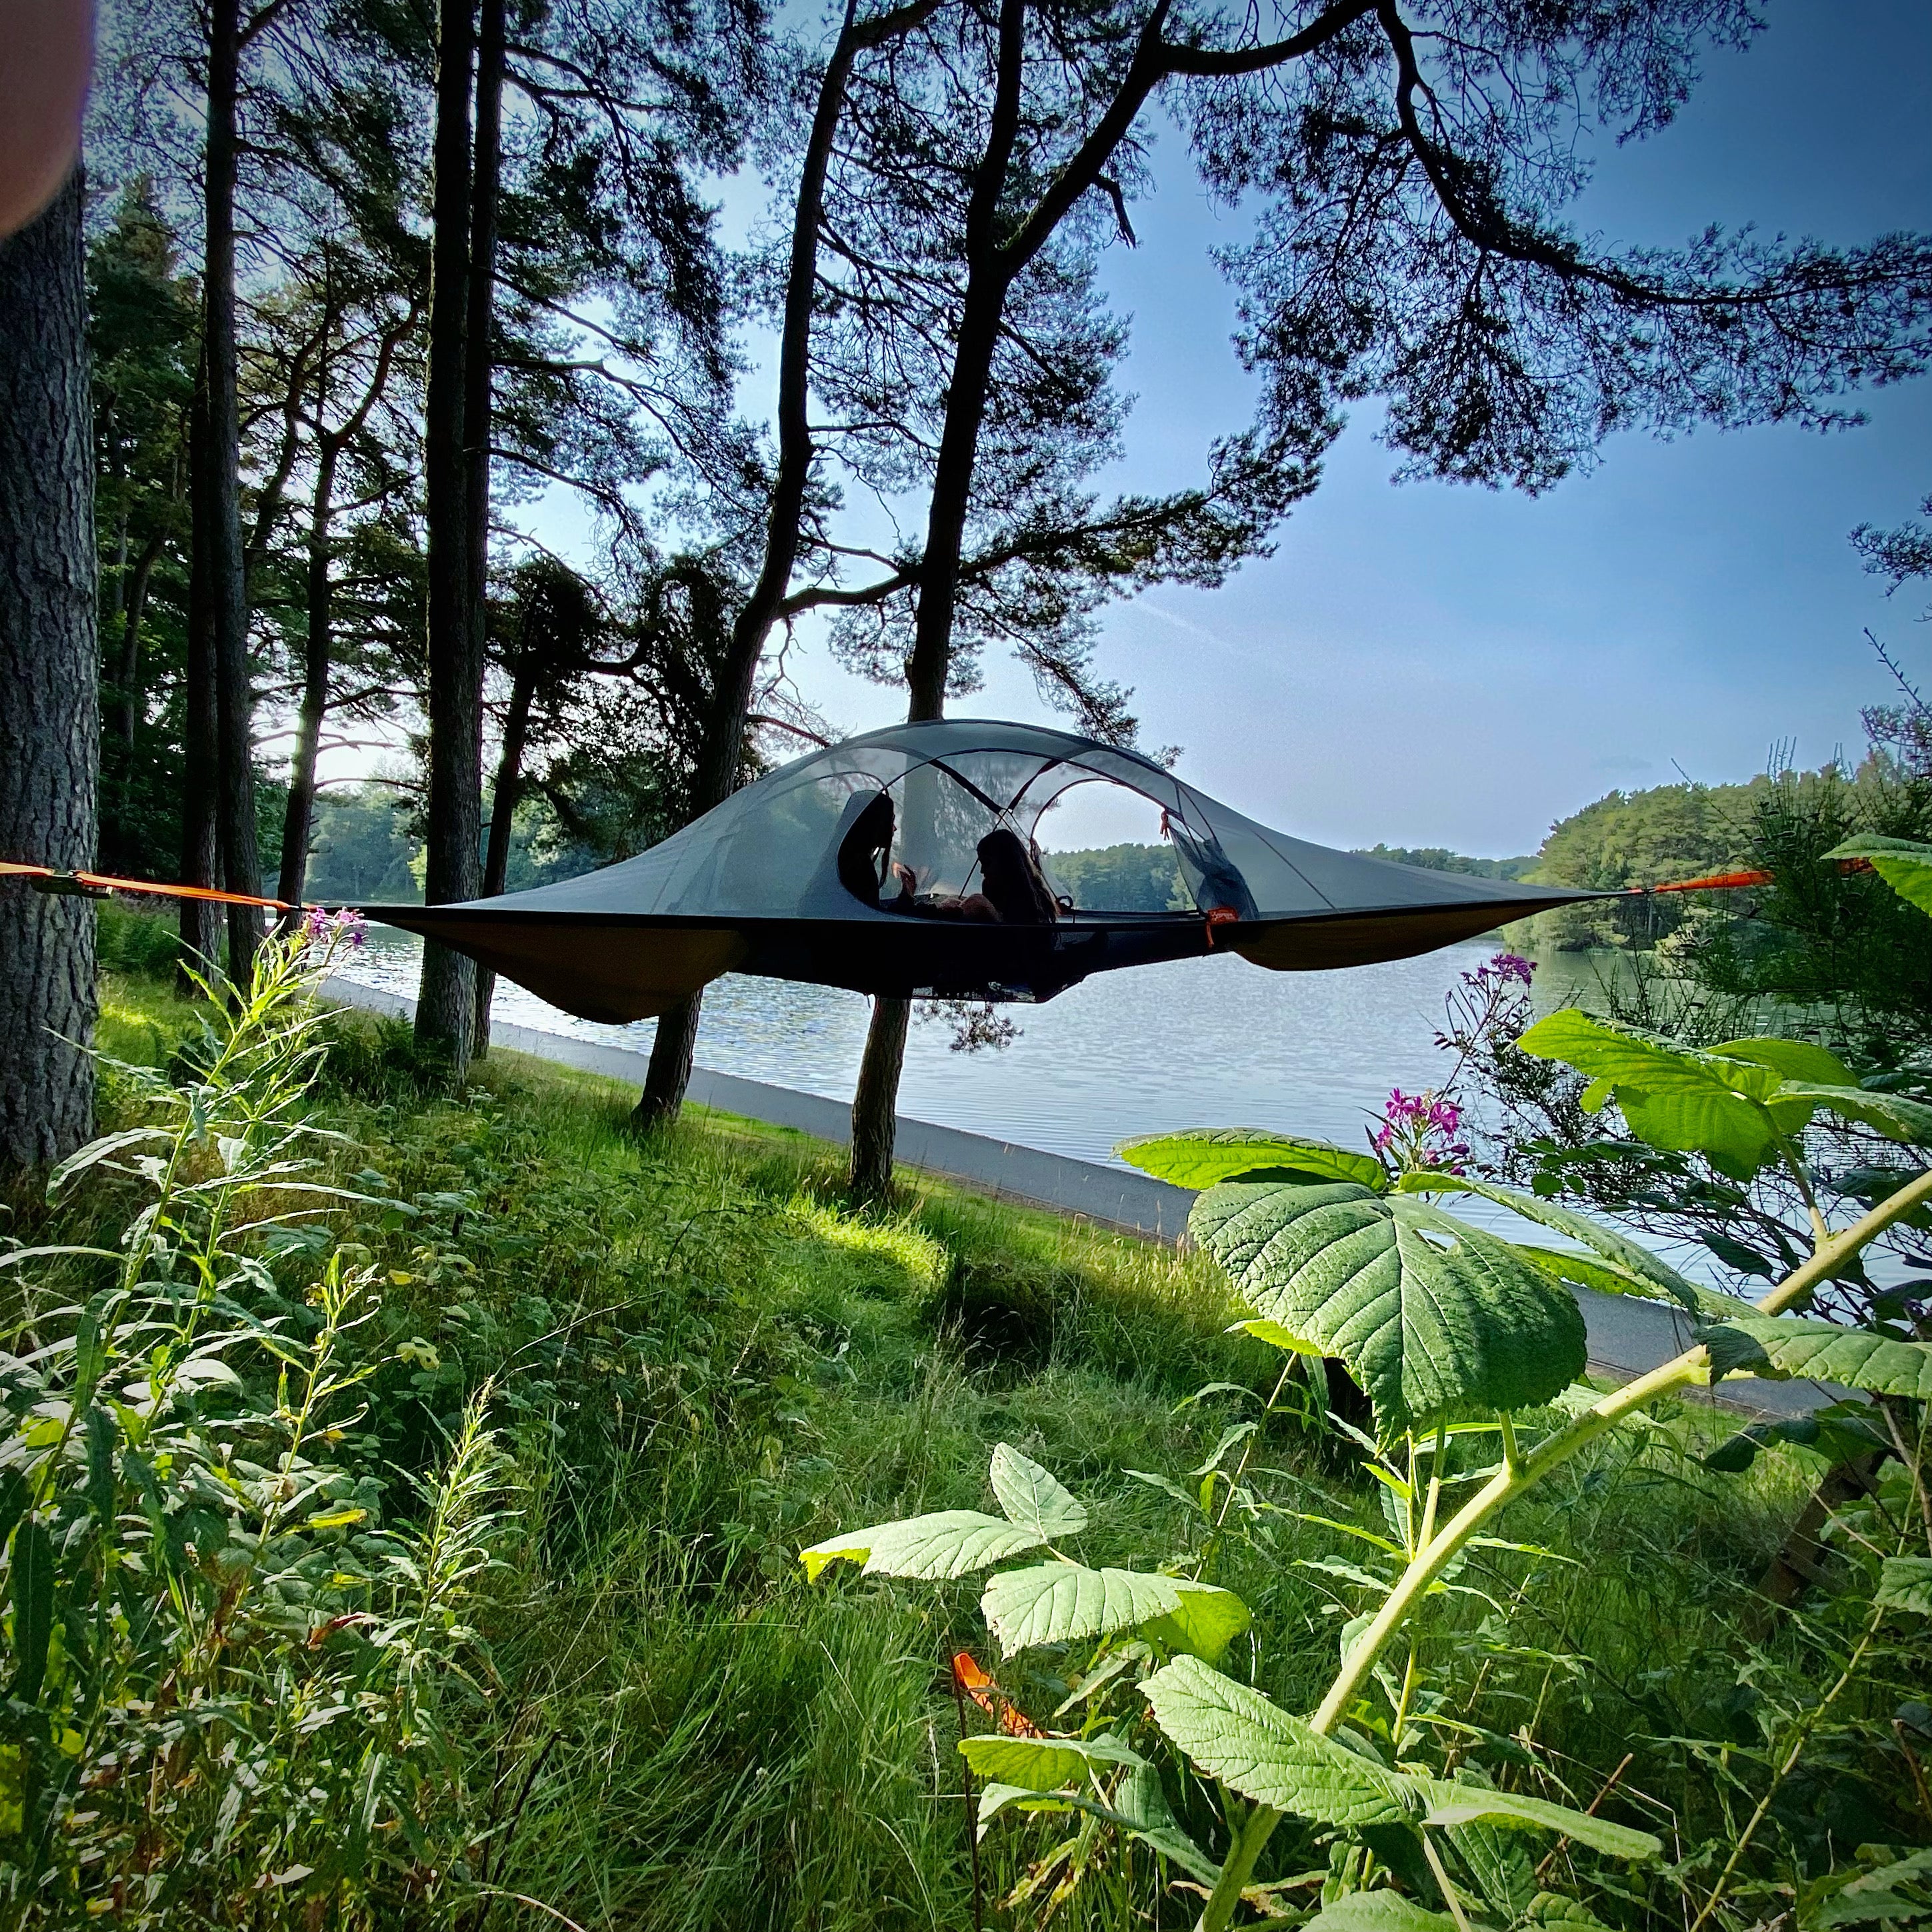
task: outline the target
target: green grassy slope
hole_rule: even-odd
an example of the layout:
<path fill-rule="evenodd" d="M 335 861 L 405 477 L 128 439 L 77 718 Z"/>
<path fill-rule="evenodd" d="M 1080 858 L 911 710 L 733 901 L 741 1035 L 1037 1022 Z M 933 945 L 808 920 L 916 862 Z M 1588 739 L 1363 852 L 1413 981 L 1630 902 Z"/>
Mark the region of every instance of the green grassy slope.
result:
<path fill-rule="evenodd" d="M 493 1421 L 515 1458 L 518 1520 L 481 1616 L 494 1673 L 465 1749 L 466 1787 L 448 1798 L 466 1870 L 586 1928 L 962 1928 L 970 1922 L 970 1864 L 944 1659 L 964 1646 L 988 1663 L 975 1584 L 894 1586 L 839 1570 L 807 1587 L 795 1551 L 835 1530 L 928 1508 L 985 1506 L 987 1452 L 1006 1439 L 1100 1505 L 1086 1561 L 1154 1566 L 1177 1546 L 1180 1504 L 1127 1471 L 1189 1476 L 1272 1382 L 1277 1358 L 1224 1330 L 1234 1310 L 1206 1262 L 908 1174 L 891 1214 L 856 1216 L 841 1204 L 838 1156 L 800 1136 L 694 1109 L 676 1132 L 640 1145 L 625 1131 L 630 1094 L 594 1078 L 499 1052 L 459 1104 L 418 1090 L 404 1034 L 346 1015 L 322 1098 L 363 1190 L 418 1202 L 416 1220 L 363 1210 L 356 1232 L 386 1270 L 385 1303 L 365 1344 L 384 1363 L 368 1385 L 377 1478 L 425 1465 L 466 1394 L 494 1377 Z M 1506 1526 L 1528 1550 L 1484 1550 L 1434 1613 L 1425 1642 L 1439 1736 L 1490 1738 L 1480 1755 L 1550 1794 L 1589 1797 L 1627 1750 L 1622 1816 L 1680 1830 L 1685 1846 L 1723 1828 L 1726 1796 L 1709 1755 L 1756 1737 L 1746 1661 L 1774 1676 L 1785 1653 L 1748 1644 L 1737 1587 L 1757 1574 L 1801 1498 L 1805 1472 L 1792 1457 L 1765 1456 L 1748 1478 L 1716 1479 L 1694 1460 L 1709 1431 L 1687 1411 L 1608 1441 Z M 1332 1672 L 1336 1637 L 1360 1590 L 1306 1562 L 1350 1553 L 1316 1515 L 1379 1524 L 1378 1504 L 1338 1445 L 1271 1419 L 1252 1462 L 1274 1509 L 1225 1551 L 1217 1575 L 1256 1606 L 1257 1634 L 1228 1663 L 1292 1706 L 1306 1708 Z M 154 981 L 128 974 L 108 982 L 102 1044 L 122 1058 L 164 1061 L 188 1016 Z M 1146 1878 L 1117 1874 L 1076 1896 L 1056 1924 L 1187 1923 L 1184 1898 L 1154 1906 Z M 1004 1894 L 1054 1837 L 1048 1820 L 996 1828 L 984 1848 L 988 1897 Z M 1678 1916 L 1668 1884 L 1639 1881 L 1618 1922 Z M 1285 1832 L 1270 1865 L 1290 1872 L 1324 1855 Z M 556 1922 L 511 1901 L 492 1911 L 490 1927 Z M 1854 1764 L 1834 1803 L 1870 1805 Z"/>

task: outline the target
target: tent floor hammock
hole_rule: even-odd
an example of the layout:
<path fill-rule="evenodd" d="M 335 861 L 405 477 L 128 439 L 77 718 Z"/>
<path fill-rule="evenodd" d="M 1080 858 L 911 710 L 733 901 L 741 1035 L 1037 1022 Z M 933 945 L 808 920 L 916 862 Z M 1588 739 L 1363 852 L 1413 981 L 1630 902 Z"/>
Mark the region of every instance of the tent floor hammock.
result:
<path fill-rule="evenodd" d="M 656 1016 L 727 971 L 815 982 L 872 994 L 1037 1003 L 1098 972 L 1228 951 L 1273 970 L 1317 970 L 1397 958 L 1424 952 L 1559 904 L 1615 896 L 1423 870 L 1317 846 L 1255 824 L 1138 754 L 1042 726 L 953 719 L 880 730 L 808 754 L 760 778 L 673 836 L 634 858 L 577 878 L 490 899 L 432 907 L 367 905 L 369 919 L 438 940 L 578 1017 L 621 1022 Z M 1074 786 L 1121 786 L 1156 806 L 1192 909 L 1159 913 L 1088 909 L 1056 890 L 1034 836 L 1042 814 Z"/>
<path fill-rule="evenodd" d="M 630 860 L 566 881 L 488 899 L 432 906 L 367 904 L 366 917 L 439 940 L 580 1018 L 621 1023 L 656 1016 L 726 972 L 822 983 L 874 995 L 1039 1003 L 1099 972 L 1227 952 L 1274 970 L 1323 970 L 1412 957 L 1559 904 L 1626 896 L 1426 870 L 1316 845 L 1252 822 L 1138 754 L 1042 726 L 951 719 L 890 728 L 813 752 L 760 778 L 670 838 Z M 1156 806 L 1191 909 L 1150 913 L 1082 907 L 1056 890 L 1035 835 L 1042 814 L 1076 786 L 1119 786 Z M 4 862 L 0 869 L 46 892 L 158 893 L 294 912 L 304 908 L 237 892 Z M 1763 874 L 1733 874 L 1647 890 L 1670 892 L 1761 883 Z"/>

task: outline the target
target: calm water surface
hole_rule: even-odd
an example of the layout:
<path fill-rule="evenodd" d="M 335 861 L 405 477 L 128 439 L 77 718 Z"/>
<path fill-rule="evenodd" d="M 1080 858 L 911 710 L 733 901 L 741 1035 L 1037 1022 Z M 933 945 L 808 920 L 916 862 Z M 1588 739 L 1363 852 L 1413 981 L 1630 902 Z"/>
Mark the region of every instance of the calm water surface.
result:
<path fill-rule="evenodd" d="M 1494 940 L 1455 946 L 1414 959 L 1336 971 L 1277 974 L 1230 956 L 1103 974 L 1040 1006 L 1001 1008 L 1021 1026 L 1021 1036 L 1005 1050 L 953 1053 L 948 1025 L 914 1023 L 898 1100 L 902 1114 L 1087 1160 L 1108 1160 L 1116 1142 L 1136 1134 L 1204 1125 L 1244 1125 L 1300 1132 L 1354 1145 L 1393 1086 L 1421 1089 L 1448 1070 L 1432 1042 L 1448 988 L 1498 948 Z M 844 1100 L 853 1093 L 870 1002 L 849 992 L 730 975 L 706 989 L 696 1057 L 702 1066 Z M 500 980 L 494 1010 L 500 1019 L 648 1052 L 656 1022 L 611 1027 L 576 1019 Z M 346 976 L 412 997 L 417 989 L 418 941 L 372 928 L 370 944 L 346 966 Z M 1536 976 L 1539 1006 L 1554 1006 L 1591 978 L 1588 964 L 1560 955 Z"/>

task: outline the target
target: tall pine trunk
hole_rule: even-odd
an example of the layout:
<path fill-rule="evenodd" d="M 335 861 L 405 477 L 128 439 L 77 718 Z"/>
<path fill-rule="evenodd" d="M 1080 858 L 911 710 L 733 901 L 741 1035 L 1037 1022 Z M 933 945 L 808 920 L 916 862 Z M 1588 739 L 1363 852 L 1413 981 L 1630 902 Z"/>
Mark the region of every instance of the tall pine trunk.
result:
<path fill-rule="evenodd" d="M 209 444 L 206 430 L 207 374 L 205 355 L 198 369 L 190 422 L 190 562 L 184 676 L 181 851 L 178 877 L 182 884 L 212 887 L 218 883 L 218 754 L 215 658 L 209 586 L 208 539 L 210 520 L 204 509 L 204 483 Z M 184 962 L 211 968 L 216 964 L 218 928 L 218 908 L 208 902 L 184 898 L 180 902 L 178 932 Z M 193 989 L 184 976 L 178 988 L 185 994 Z"/>
<path fill-rule="evenodd" d="M 248 659 L 245 559 L 241 528 L 238 373 L 235 276 L 237 116 L 242 34 L 239 0 L 211 0 L 205 158 L 204 352 L 206 368 L 206 448 L 198 515 L 207 518 L 208 602 L 213 645 L 218 758 L 218 812 L 223 882 L 230 892 L 259 896 L 261 888 L 253 760 L 253 700 Z M 260 913 L 252 905 L 228 908 L 229 974 L 238 985 L 247 982 L 262 933 Z"/>
<path fill-rule="evenodd" d="M 306 598 L 307 623 L 303 681 L 285 809 L 277 896 L 295 905 L 302 900 L 313 827 L 320 732 L 326 714 L 332 661 L 332 586 L 330 573 L 334 484 L 341 446 L 338 439 L 323 437 L 317 454 L 308 547 Z"/>
<path fill-rule="evenodd" d="M 766 640 L 781 614 L 800 546 L 803 508 L 814 458 L 808 416 L 809 348 L 826 172 L 855 58 L 862 50 L 882 44 L 916 26 L 933 10 L 937 0 L 917 0 L 860 26 L 854 0 L 848 0 L 844 25 L 821 82 L 796 202 L 781 339 L 777 416 L 778 454 L 760 574 L 736 619 L 718 676 L 694 789 L 694 817 L 713 808 L 734 790 L 742 760 L 744 732 L 758 665 Z M 693 994 L 660 1015 L 641 1097 L 632 1118 L 646 1131 L 676 1120 L 689 1080 L 701 1008 L 701 994 Z"/>
<path fill-rule="evenodd" d="M 469 612 L 472 647 L 480 678 L 487 661 L 494 350 L 494 295 L 500 166 L 500 112 L 505 65 L 505 0 L 481 0 L 476 71 L 476 96 L 464 430 L 468 467 L 466 479 Z M 478 967 L 476 975 L 471 1052 L 476 1057 L 487 1057 L 495 974 Z M 491 884 L 488 853 L 482 892 L 494 896 L 503 890 L 502 872 Z M 512 810 L 521 754 L 519 744 L 509 794 Z M 492 850 L 496 848 L 497 812 L 494 808 L 489 836 Z M 508 825 L 503 836 L 503 862 L 507 864 Z"/>
<path fill-rule="evenodd" d="M 522 764 L 535 693 L 534 662 L 526 655 L 518 662 L 506 715 L 494 790 L 482 882 L 483 896 L 499 896 L 505 890 L 514 814 L 521 790 Z M 478 968 L 473 1054 L 486 1055 L 496 975 L 490 968 Z"/>
<path fill-rule="evenodd" d="M 82 185 L 77 168 L 47 208 L 0 248 L 0 857 L 70 869 L 92 863 L 96 845 L 98 711 L 92 440 L 82 232 Z M 44 1163 L 71 1153 L 92 1132 L 94 1070 L 85 1050 L 96 1016 L 94 908 L 85 898 L 45 895 L 12 879 L 0 882 L 0 1171 Z"/>
<path fill-rule="evenodd" d="M 107 707 L 104 703 L 104 729 L 100 854 L 103 869 L 120 873 L 137 872 L 153 866 L 153 856 L 140 848 L 134 826 L 134 793 L 138 730 L 142 712 L 140 682 L 142 633 L 149 584 L 164 545 L 164 536 L 158 531 L 148 538 L 134 565 L 124 593 L 115 599 L 120 634 L 113 683 L 112 760 L 106 741 Z"/>
<path fill-rule="evenodd" d="M 441 0 L 438 18 L 432 256 L 424 460 L 428 591 L 428 764 L 425 898 L 432 904 L 472 899 L 479 887 L 482 664 L 471 621 L 465 425 L 472 209 L 471 65 L 473 50 L 472 0 Z M 425 942 L 416 1029 L 418 1040 L 446 1051 L 457 1078 L 466 1070 L 474 1022 L 475 968 L 469 958 L 430 940 Z"/>
<path fill-rule="evenodd" d="M 1023 61 L 1025 0 L 1002 0 L 998 76 L 987 143 L 978 168 L 965 220 L 968 276 L 929 503 L 928 535 L 921 559 L 914 649 L 908 663 L 908 722 L 916 723 L 941 718 L 950 668 L 959 572 L 979 436 L 984 418 L 1001 316 L 1012 270 L 1003 259 L 997 218 L 1017 127 Z M 909 1018 L 908 1002 L 881 997 L 874 1004 L 854 1104 L 850 1183 L 853 1197 L 862 1202 L 881 1198 L 890 1190 L 896 1131 L 896 1107 Z"/>

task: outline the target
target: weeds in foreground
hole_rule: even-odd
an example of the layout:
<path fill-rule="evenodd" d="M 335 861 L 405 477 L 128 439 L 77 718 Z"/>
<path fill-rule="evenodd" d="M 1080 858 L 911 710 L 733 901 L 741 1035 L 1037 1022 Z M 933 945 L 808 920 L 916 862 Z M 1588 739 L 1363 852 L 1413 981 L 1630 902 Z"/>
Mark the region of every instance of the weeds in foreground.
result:
<path fill-rule="evenodd" d="M 915 1181 L 892 1216 L 847 1213 L 830 1152 L 774 1130 L 703 1118 L 641 1150 L 624 1130 L 631 1096 L 584 1077 L 498 1054 L 464 1094 L 439 1096 L 402 1048 L 356 1016 L 328 1017 L 312 1037 L 331 1046 L 304 1118 L 341 1137 L 312 1142 L 313 1179 L 344 1189 L 326 1219 L 336 1250 L 371 1276 L 362 1320 L 340 1340 L 360 1418 L 316 1453 L 352 1477 L 369 1533 L 420 1539 L 471 1403 L 494 1378 L 484 1426 L 498 1462 L 472 1517 L 500 1567 L 466 1577 L 448 1612 L 468 1678 L 448 1674 L 412 1850 L 381 1822 L 362 1877 L 323 1890 L 322 1870 L 278 1887 L 211 1864 L 178 1894 L 172 1924 L 333 1928 L 447 1924 L 478 1932 L 557 1922 L 660 1932 L 967 1927 L 974 1874 L 947 1660 L 980 1641 L 979 1579 L 906 1594 L 874 1578 L 806 1586 L 795 1552 L 838 1528 L 922 1511 L 987 1508 L 986 1445 L 1002 1439 L 1062 1478 L 1092 1514 L 1079 1553 L 1096 1568 L 1153 1569 L 1204 1550 L 1214 1532 L 1190 1472 L 1215 1459 L 1214 1514 L 1234 1481 L 1276 1508 L 1227 1511 L 1204 1578 L 1241 1598 L 1253 1620 L 1227 1661 L 1277 1703 L 1313 1708 L 1365 1589 L 1327 1566 L 1364 1546 L 1315 1517 L 1395 1536 L 1340 1436 L 1308 1433 L 1294 1379 L 1268 1408 L 1282 1357 L 1226 1325 L 1243 1312 L 1214 1264 Z M 1629 1754 L 1603 1808 L 1662 1838 L 1667 1856 L 1592 1908 L 1622 1932 L 1682 1932 L 1768 1776 L 1779 1739 L 1843 1664 L 1856 1589 L 1808 1588 L 1794 1612 L 1754 1628 L 1752 1589 L 1823 1466 L 1802 1445 L 1772 1443 L 1742 1475 L 1714 1473 L 1702 1457 L 1733 1427 L 1689 1391 L 1586 1448 L 1518 1503 L 1501 1534 L 1547 1554 L 1475 1546 L 1456 1579 L 1486 1593 L 1430 1599 L 1424 1728 L 1551 1800 L 1584 1808 Z M 1880 1648 L 1809 1736 L 1743 1862 L 1731 1898 L 1764 1918 L 1865 1870 L 1850 1853 L 1912 1790 L 1892 1720 L 1924 1694 L 1914 1658 Z M 1190 1922 L 1200 1895 L 1160 1886 L 1154 1858 L 1096 1859 L 1052 1923 L 1112 1931 Z M 109 988 L 106 1043 L 122 1060 L 164 1066 L 200 1039 L 200 1011 L 135 979 Z M 145 1198 L 136 1180 L 95 1170 L 22 1233 L 108 1248 Z M 1066 1834 L 1064 1820 L 1007 1814 L 979 1846 L 984 1898 L 1011 1897 Z M 49 1261 L 40 1335 L 98 1286 Z M 1024 1670 L 1057 1660 L 1034 1651 L 988 1672 L 1056 1730 Z M 263 1258 L 296 1302 L 322 1264 L 292 1248 Z M 111 1075 L 112 1126 L 142 1124 L 141 1081 Z M 1045 1912 L 1056 1878 L 988 1921 L 1024 1926 Z M 1175 1808 L 1197 1838 L 1218 1827 L 1200 1786 Z M 1263 1871 L 1294 1876 L 1298 1845 L 1282 1830 Z M 1828 1537 L 1825 1582 L 1855 1585 L 1859 1572 Z M 1180 1476 L 1190 1505 L 1126 1472 Z M 1576 1894 L 1568 1851 L 1542 1882 Z"/>

